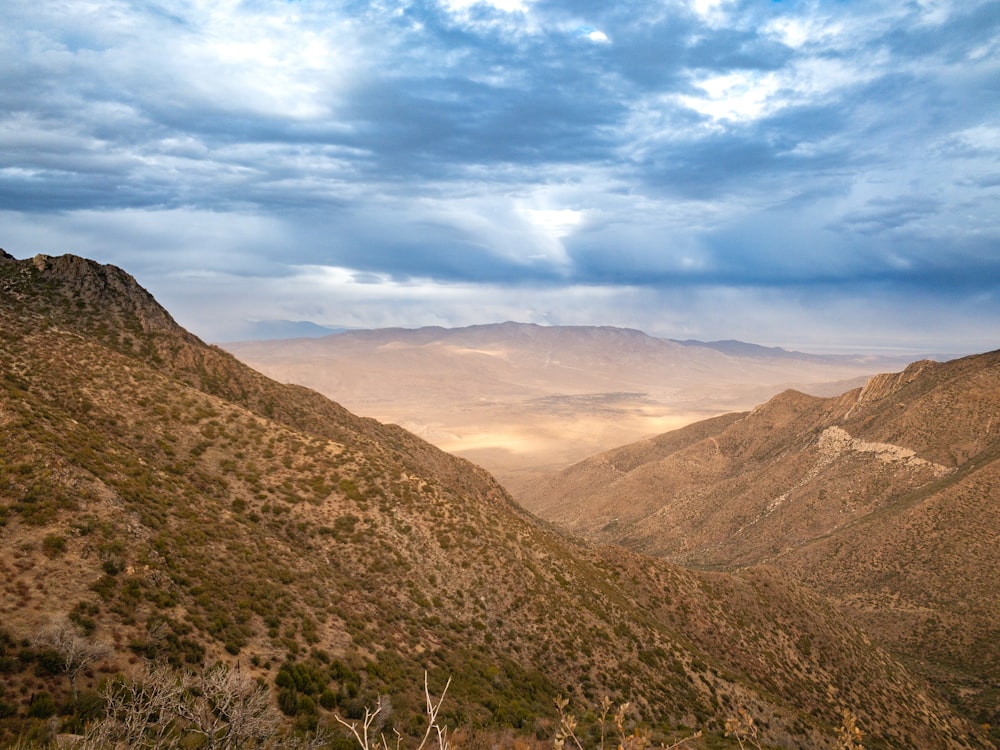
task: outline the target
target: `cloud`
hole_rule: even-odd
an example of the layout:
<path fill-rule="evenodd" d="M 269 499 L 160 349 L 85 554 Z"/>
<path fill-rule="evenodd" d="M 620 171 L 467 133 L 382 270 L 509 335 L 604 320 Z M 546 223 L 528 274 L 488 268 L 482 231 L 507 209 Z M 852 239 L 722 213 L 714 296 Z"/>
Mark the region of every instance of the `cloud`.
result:
<path fill-rule="evenodd" d="M 840 218 L 839 227 L 845 231 L 856 232 L 867 235 L 875 235 L 901 228 L 927 217 L 933 216 L 941 207 L 940 203 L 921 196 L 901 196 L 891 199 L 874 199 L 863 209 L 851 212 Z"/>
<path fill-rule="evenodd" d="M 1000 117 L 997 112 L 1000 10 L 989 0 L 847 3 L 682 0 L 605 3 L 558 0 L 411 0 L 394 4 L 331 0 L 194 3 L 15 3 L 7 3 L 0 45 L 0 202 L 4 224 L 0 243 L 14 253 L 75 251 L 124 266 L 182 308 L 174 312 L 201 332 L 252 316 L 249 306 L 267 307 L 275 315 L 330 324 L 464 324 L 502 318 L 684 328 L 676 334 L 782 342 L 773 332 L 793 318 L 818 339 L 849 338 L 854 308 L 872 311 L 877 290 L 886 339 L 911 337 L 909 312 L 933 310 L 957 326 L 959 313 L 977 316 L 969 330 L 996 329 L 1000 234 Z"/>

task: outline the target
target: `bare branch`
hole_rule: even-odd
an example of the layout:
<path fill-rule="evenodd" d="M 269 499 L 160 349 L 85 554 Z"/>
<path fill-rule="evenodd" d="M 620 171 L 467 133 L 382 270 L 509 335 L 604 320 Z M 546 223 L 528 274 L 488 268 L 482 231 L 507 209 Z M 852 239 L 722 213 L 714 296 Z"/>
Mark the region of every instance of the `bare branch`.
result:
<path fill-rule="evenodd" d="M 425 670 L 424 677 L 424 686 L 428 724 L 423 737 L 416 750 L 422 750 L 426 744 L 432 733 L 436 731 L 439 738 L 439 750 L 445 750 L 446 746 L 440 744 L 445 734 L 442 729 L 438 724 L 437 718 L 441 707 L 451 683 L 451 677 L 449 677 L 443 690 L 435 705 L 429 690 L 428 674 Z"/>
<path fill-rule="evenodd" d="M 380 702 L 374 710 L 366 707 L 363 723 L 360 730 L 356 722 L 348 722 L 337 715 L 335 717 L 338 722 L 349 729 L 362 749 L 363 750 L 378 750 L 372 746 L 371 729 L 373 723 L 378 715 L 382 710 L 383 706 Z"/>
<path fill-rule="evenodd" d="M 338 723 L 347 728 L 362 750 L 401 750 L 402 737 L 397 730 L 395 746 L 391 749 L 384 735 L 380 734 L 376 737 L 377 728 L 373 726 L 389 704 L 380 696 L 374 709 L 366 708 L 364 720 L 360 725 L 356 722 L 349 722 L 339 716 L 335 716 Z M 437 750 L 448 750 L 447 729 L 440 726 L 437 718 L 451 682 L 450 676 L 441 694 L 435 702 L 430 693 L 428 675 L 425 670 L 424 679 L 424 688 L 428 725 L 422 738 L 415 750 L 423 750 L 432 736 L 437 738 L 438 746 Z"/>
<path fill-rule="evenodd" d="M 89 731 L 84 743 L 85 747 L 161 748 L 172 747 L 198 736 L 199 746 L 216 750 L 235 750 L 239 748 L 265 747 L 277 733 L 281 721 L 269 703 L 266 688 L 253 682 L 250 678 L 224 665 L 219 665 L 198 676 L 187 674 L 181 675 L 165 669 L 148 668 L 134 679 L 120 678 L 113 681 L 105 691 L 106 717 Z"/>
<path fill-rule="evenodd" d="M 50 648 L 59 654 L 62 671 L 66 673 L 69 678 L 74 700 L 78 699 L 78 692 L 76 681 L 80 673 L 107 656 L 111 650 L 107 643 L 89 640 L 80 635 L 75 625 L 68 618 L 62 617 L 52 622 L 35 636 L 33 642 L 36 647 Z"/>

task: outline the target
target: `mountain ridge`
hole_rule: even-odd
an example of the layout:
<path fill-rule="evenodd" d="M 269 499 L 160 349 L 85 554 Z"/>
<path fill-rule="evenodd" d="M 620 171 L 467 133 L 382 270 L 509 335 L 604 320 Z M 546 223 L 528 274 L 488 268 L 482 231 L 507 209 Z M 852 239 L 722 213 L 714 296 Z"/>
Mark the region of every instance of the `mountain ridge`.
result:
<path fill-rule="evenodd" d="M 432 325 L 411 328 L 398 326 L 366 329 L 360 328 L 337 328 L 322 336 L 289 337 L 285 340 L 322 338 L 332 340 L 342 336 L 348 338 L 389 338 L 404 336 L 423 342 L 432 341 L 439 337 L 464 338 L 485 333 L 500 332 L 528 339 L 556 335 L 561 332 L 582 336 L 615 335 L 649 343 L 674 345 L 687 349 L 705 349 L 727 356 L 746 356 L 756 358 L 804 359 L 818 361 L 863 361 L 877 363 L 892 363 L 911 359 L 906 356 L 871 353 L 850 353 L 822 354 L 759 344 L 733 339 L 708 341 L 696 339 L 680 339 L 650 334 L 640 329 L 622 326 L 585 324 L 540 324 L 509 320 L 496 323 L 483 323 L 452 327 Z M 246 339 L 223 342 L 220 346 L 252 344 L 272 340 L 277 337 L 269 336 L 261 339 Z"/>
<path fill-rule="evenodd" d="M 194 669 L 222 660 L 263 681 L 290 724 L 306 730 L 339 711 L 351 717 L 380 694 L 393 696 L 393 725 L 405 733 L 422 707 L 419 675 L 427 669 L 436 686 L 454 677 L 446 718 L 450 725 L 541 737 L 552 733 L 552 700 L 559 691 L 585 706 L 604 694 L 625 701 L 665 740 L 700 729 L 721 742 L 725 718 L 742 705 L 759 718 L 766 741 L 782 747 L 830 747 L 842 707 L 853 707 L 872 739 L 889 746 L 989 747 L 982 735 L 822 600 L 774 567 L 734 575 L 688 571 L 654 559 L 570 540 L 522 510 L 486 472 L 395 427 L 356 416 L 312 391 L 268 380 L 222 351 L 171 329 L 139 330 L 124 312 L 120 325 L 101 312 L 129 306 L 109 284 L 105 298 L 75 298 L 58 278 L 26 261 L 1 261 L 0 294 L 0 557 L 2 571 L 0 727 L 9 733 L 42 731 L 49 716 L 67 728 L 85 729 L 101 678 L 149 663 Z M 68 619 L 84 638 L 106 641 L 111 653 L 67 691 L 64 673 L 31 638 L 53 615 Z M 76 270 L 102 277 L 99 265 L 88 262 Z"/>
<path fill-rule="evenodd" d="M 518 499 L 540 515 L 590 539 L 620 544 L 685 565 L 723 570 L 775 564 L 836 601 L 886 647 L 946 687 L 955 702 L 985 723 L 998 724 L 990 689 L 1000 671 L 995 645 L 1000 638 L 996 567 L 984 563 L 1000 531 L 995 495 L 1000 482 L 1000 426 L 994 416 L 1000 409 L 1000 350 L 946 362 L 918 361 L 899 372 L 876 375 L 866 385 L 835 398 L 819 398 L 787 390 L 754 409 L 597 455 L 541 482 Z"/>
<path fill-rule="evenodd" d="M 130 275 L 116 266 L 99 264 L 74 255 L 51 256 L 39 254 L 31 258 L 30 265 L 39 273 L 54 282 L 52 290 L 74 299 L 79 307 L 97 302 L 113 304 L 102 311 L 126 326 L 138 324 L 146 334 L 156 331 L 169 332 L 179 336 L 193 336 L 178 325 L 169 313 L 155 301 L 151 294 Z M 17 294 L 17 286 L 11 278 L 0 290 L 8 294 Z M 0 249 L 0 262 L 17 262 L 16 258 Z M 21 263 L 22 274 L 30 268 Z"/>

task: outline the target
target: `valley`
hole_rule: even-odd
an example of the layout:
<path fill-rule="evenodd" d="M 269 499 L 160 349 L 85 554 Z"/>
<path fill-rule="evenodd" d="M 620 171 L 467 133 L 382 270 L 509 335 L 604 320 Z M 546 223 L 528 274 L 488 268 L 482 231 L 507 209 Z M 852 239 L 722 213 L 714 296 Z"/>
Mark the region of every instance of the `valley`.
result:
<path fill-rule="evenodd" d="M 314 390 L 272 379 L 185 331 L 126 271 L 74 256 L 0 256 L 0 744 L 44 746 L 56 733 L 82 735 L 110 725 L 108 685 L 176 684 L 188 707 L 211 692 L 197 680 L 235 672 L 255 690 L 268 733 L 238 747 L 353 746 L 335 717 L 362 720 L 366 709 L 388 699 L 384 728 L 410 743 L 423 732 L 424 679 L 437 696 L 452 681 L 440 718 L 463 747 L 550 748 L 559 728 L 556 698 L 568 698 L 589 746 L 600 730 L 591 710 L 604 700 L 628 704 L 627 729 L 637 741 L 702 749 L 739 747 L 728 722 L 741 715 L 753 716 L 763 747 L 836 749 L 845 711 L 863 727 L 868 748 L 994 748 L 983 720 L 939 690 L 925 667 L 959 659 L 977 700 L 994 669 L 988 657 L 994 570 L 959 566 L 961 548 L 989 560 L 995 426 L 980 411 L 995 394 L 990 359 L 949 366 L 915 365 L 901 375 L 868 380 L 865 399 L 784 393 L 770 405 L 693 422 L 611 462 L 599 456 L 543 478 L 555 501 L 532 515 L 488 472 L 400 427 L 357 414 Z M 777 564 L 768 545 L 733 545 L 749 558 L 737 560 L 710 535 L 691 534 L 684 566 L 641 525 L 658 511 L 652 498 L 626 519 L 618 508 L 619 545 L 605 545 L 616 524 L 588 527 L 583 505 L 572 522 L 558 516 L 572 501 L 574 470 L 593 471 L 594 499 L 610 475 L 632 476 L 664 447 L 678 457 L 690 492 L 706 492 L 733 467 L 737 503 L 710 526 L 737 530 L 760 507 L 736 493 L 770 462 L 777 472 L 766 493 L 794 474 L 788 493 L 812 491 L 826 464 L 857 470 L 906 467 L 899 477 L 875 471 L 872 486 L 858 484 L 844 521 L 838 504 L 814 528 L 788 529 L 798 518 L 774 513 L 784 540 L 821 530 L 791 565 Z M 557 367 L 578 372 L 576 392 L 547 393 L 543 372 L 528 397 L 546 414 L 569 420 L 582 410 L 601 420 L 644 405 L 654 388 L 613 386 L 597 368 L 560 357 Z M 195 711 L 147 713 L 141 741 L 172 737 L 194 747 L 206 746 Z M 861 523 L 902 531 L 874 550 L 831 532 Z M 888 636 L 911 622 L 938 636 L 909 645 Z M 456 387 L 411 367 L 408 378 L 447 396 Z M 923 600 L 894 583 L 909 571 L 928 585 Z M 488 396 L 486 375 L 465 382 L 464 399 Z M 933 606 L 940 620 L 902 621 L 897 614 Z M 544 338 L 548 332 L 507 325 L 512 340 Z M 904 515 L 930 497 L 944 510 L 937 515 Z M 494 377 L 488 392 L 526 395 L 521 387 Z M 700 372 L 715 371 L 721 353 L 708 348 Z M 945 420 L 908 435 L 937 408 Z M 570 331 L 589 342 L 618 331 Z M 917 661 L 914 648 L 929 642 L 942 647 Z M 457 358 L 480 371 L 483 360 L 463 350 Z M 65 660 L 66 641 L 91 658 Z M 922 375 L 948 372 L 944 391 Z M 829 363 L 817 363 L 810 382 L 822 382 Z M 660 347 L 629 331 L 634 347 Z M 955 425 L 954 440 L 944 441 L 941 424 Z M 720 410 L 733 392 L 717 385 Z M 819 460 L 809 451 L 826 434 Z M 218 736 L 236 736 L 228 720 Z M 955 564 L 933 566 L 947 552 Z M 836 575 L 818 575 L 833 562 Z"/>
<path fill-rule="evenodd" d="M 277 380 L 311 387 L 359 414 L 397 424 L 453 454 L 465 457 L 489 470 L 514 495 L 541 476 L 608 449 L 677 428 L 711 416 L 750 408 L 790 386 L 818 395 L 835 395 L 861 383 L 877 372 L 904 366 L 909 359 L 872 356 L 819 356 L 730 342 L 711 344 L 655 338 L 634 330 L 603 327 L 547 327 L 509 322 L 456 329 L 428 328 L 345 332 L 319 338 L 226 343 L 223 347 L 251 366 Z"/>

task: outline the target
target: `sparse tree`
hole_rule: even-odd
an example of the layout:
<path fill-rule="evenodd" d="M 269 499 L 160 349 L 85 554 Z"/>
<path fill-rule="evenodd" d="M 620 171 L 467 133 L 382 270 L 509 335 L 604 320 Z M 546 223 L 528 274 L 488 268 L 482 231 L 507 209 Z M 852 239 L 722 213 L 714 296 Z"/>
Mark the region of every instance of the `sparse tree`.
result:
<path fill-rule="evenodd" d="M 82 748 L 165 748 L 187 746 L 185 738 L 198 737 L 197 746 L 214 750 L 235 750 L 239 748 L 265 748 L 271 746 L 279 730 L 280 718 L 269 703 L 267 689 L 240 672 L 225 665 L 218 665 L 200 675 L 180 674 L 161 668 L 148 669 L 134 679 L 118 678 L 106 689 L 106 718 L 87 733 Z"/>
<path fill-rule="evenodd" d="M 146 671 L 137 680 L 120 676 L 108 684 L 104 692 L 105 704 L 105 718 L 87 732 L 79 750 L 88 750 L 100 748 L 159 748 L 167 746 L 168 738 L 175 729 L 172 719 L 181 697 L 183 686 L 175 674 L 166 669 L 159 668 Z"/>
<path fill-rule="evenodd" d="M 254 682 L 240 671 L 224 665 L 218 665 L 197 678 L 187 677 L 177 708 L 177 714 L 186 724 L 186 731 L 204 737 L 204 747 L 213 750 L 230 750 L 247 747 L 261 747 L 277 730 L 280 718 L 270 705 L 267 688 Z"/>
<path fill-rule="evenodd" d="M 69 678 L 74 701 L 77 701 L 79 696 L 76 682 L 79 675 L 88 668 L 108 655 L 111 649 L 106 643 L 85 638 L 79 632 L 76 625 L 67 618 L 63 617 L 52 622 L 38 633 L 32 641 L 36 648 L 48 648 L 58 654 L 60 661 L 60 668 Z"/>

